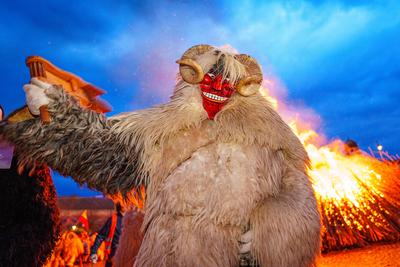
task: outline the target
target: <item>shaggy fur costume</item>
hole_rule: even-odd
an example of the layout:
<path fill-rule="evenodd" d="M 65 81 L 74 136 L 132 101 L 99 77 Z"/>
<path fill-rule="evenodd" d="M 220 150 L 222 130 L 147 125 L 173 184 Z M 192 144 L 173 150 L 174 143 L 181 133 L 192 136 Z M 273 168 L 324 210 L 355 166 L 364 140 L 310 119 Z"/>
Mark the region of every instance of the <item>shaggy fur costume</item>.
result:
<path fill-rule="evenodd" d="M 0 171 L 0 266 L 13 267 L 28 266 L 39 267 L 43 265 L 51 254 L 54 248 L 60 232 L 59 223 L 59 211 L 56 202 L 56 195 L 54 186 L 48 168 L 39 166 L 31 177 L 26 170 L 21 176 L 17 172 L 17 159 L 14 158 L 10 169 Z"/>
<path fill-rule="evenodd" d="M 237 266 L 239 261 L 238 242 L 241 235 L 249 226 L 253 233 L 251 252 L 261 266 L 281 267 L 311 266 L 319 249 L 320 221 L 314 193 L 306 171 L 308 160 L 306 152 L 299 140 L 259 91 L 248 97 L 235 93 L 213 120 L 208 120 L 206 111 L 202 107 L 201 91 L 198 86 L 179 80 L 169 102 L 152 108 L 119 115 L 108 119 L 89 110 L 83 110 L 57 87 L 50 88 L 47 93 L 51 100 L 48 109 L 54 119 L 49 125 L 42 125 L 38 119 L 20 123 L 0 126 L 0 132 L 17 145 L 18 150 L 28 162 L 44 162 L 64 175 L 70 175 L 78 182 L 108 193 L 127 192 L 145 182 L 147 195 L 143 226 L 144 239 L 136 260 L 136 266 Z M 244 74 L 243 67 L 231 54 L 226 54 L 225 74 L 238 81 Z M 210 52 L 196 59 L 207 73 L 220 55 Z"/>
<path fill-rule="evenodd" d="M 132 267 L 134 264 L 136 256 L 140 248 L 143 237 L 143 233 L 140 229 L 142 225 L 144 213 L 138 209 L 134 209 L 126 213 L 123 218 L 122 225 L 122 233 L 120 238 L 118 247 L 115 255 L 113 258 L 113 263 L 118 267 Z"/>

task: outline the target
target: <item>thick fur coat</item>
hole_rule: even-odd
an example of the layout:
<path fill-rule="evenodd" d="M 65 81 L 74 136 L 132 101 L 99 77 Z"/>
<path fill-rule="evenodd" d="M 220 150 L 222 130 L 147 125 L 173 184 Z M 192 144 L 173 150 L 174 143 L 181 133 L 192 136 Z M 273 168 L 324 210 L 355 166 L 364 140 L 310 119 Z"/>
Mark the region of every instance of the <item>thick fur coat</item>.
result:
<path fill-rule="evenodd" d="M 37 166 L 36 170 L 29 175 L 29 171 L 25 171 L 19 175 L 17 171 L 17 159 L 15 156 L 10 169 L 0 169 L 0 266 L 14 267 L 26 266 L 39 267 L 43 266 L 52 253 L 60 234 L 59 213 L 56 194 L 52 179 L 48 168 L 43 166 Z"/>
<path fill-rule="evenodd" d="M 122 223 L 122 231 L 118 246 L 116 253 L 112 259 L 115 266 L 120 267 L 132 267 L 134 264 L 137 253 L 138 254 L 143 238 L 143 233 L 140 228 L 141 228 L 143 221 L 144 213 L 138 209 L 134 209 L 129 211 L 124 215 Z"/>
<path fill-rule="evenodd" d="M 308 159 L 305 149 L 291 130 L 271 106 L 267 99 L 259 93 L 246 97 L 236 93 L 216 116 L 214 120 L 208 120 L 207 114 L 203 108 L 201 94 L 198 85 L 192 85 L 180 80 L 176 85 L 173 95 L 168 103 L 144 110 L 122 114 L 108 119 L 89 110 L 83 110 L 58 87 L 51 87 L 47 93 L 52 100 L 48 107 L 54 119 L 49 125 L 42 125 L 37 119 L 17 124 L 1 125 L 0 132 L 17 145 L 18 150 L 28 162 L 44 162 L 62 174 L 70 175 L 78 182 L 107 193 L 126 192 L 144 183 L 146 187 L 146 202 L 143 226 L 144 238 L 136 260 L 136 266 L 237 266 L 239 262 L 238 241 L 242 233 L 249 227 L 253 232 L 251 254 L 261 266 L 281 267 L 311 266 L 319 249 L 320 221 L 314 193 L 306 171 Z M 217 59 L 212 53 L 198 60 L 204 69 L 208 70 Z M 226 71 L 234 72 L 237 68 L 227 66 Z M 239 64 L 229 54 L 231 64 Z M 231 77 L 238 77 L 238 73 L 227 74 Z"/>

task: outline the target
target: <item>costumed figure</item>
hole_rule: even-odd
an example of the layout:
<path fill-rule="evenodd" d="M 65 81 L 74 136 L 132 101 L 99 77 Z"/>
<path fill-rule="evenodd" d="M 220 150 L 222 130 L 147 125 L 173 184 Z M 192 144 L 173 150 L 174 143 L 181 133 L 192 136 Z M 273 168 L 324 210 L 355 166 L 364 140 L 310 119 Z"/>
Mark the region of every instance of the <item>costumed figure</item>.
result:
<path fill-rule="evenodd" d="M 25 169 L 17 163 L 21 156 L 13 153 L 11 144 L 5 141 L 0 134 L 0 248 L 0 266 L 14 267 L 27 266 L 40 267 L 44 265 L 52 252 L 60 235 L 59 210 L 56 203 L 57 197 L 49 169 L 43 164 L 35 165 L 35 167 L 30 169 Z M 0 106 L 0 122 L 3 118 L 3 111 Z"/>
<path fill-rule="evenodd" d="M 25 87 L 30 111 L 38 114 L 39 106 L 46 105 L 52 121 L 44 125 L 37 119 L 0 126 L 0 133 L 16 145 L 18 152 L 30 162 L 44 162 L 62 174 L 71 176 L 77 182 L 107 193 L 127 192 L 144 184 L 146 188 L 145 214 L 142 228 L 144 237 L 135 262 L 135 266 L 239 266 L 240 255 L 248 251 L 253 259 L 261 266 L 279 267 L 312 266 L 319 250 L 320 240 L 320 220 L 315 197 L 306 169 L 308 165 L 307 153 L 299 140 L 259 90 L 262 79 L 262 71 L 256 60 L 247 55 L 230 53 L 208 45 L 198 45 L 187 50 L 178 62 L 180 70 L 180 77 L 169 102 L 147 109 L 122 114 L 108 118 L 89 110 L 82 108 L 58 86 L 52 86 L 35 79 Z M 237 241 L 244 237 L 248 242 L 243 246 Z"/>
<path fill-rule="evenodd" d="M 77 233 L 72 230 L 71 230 L 64 232 L 61 238 L 62 242 L 62 250 L 60 254 L 63 260 L 66 267 L 71 267 L 75 266 L 78 261 L 82 266 L 82 260 L 81 256 L 85 253 L 84 245 L 81 239 Z"/>

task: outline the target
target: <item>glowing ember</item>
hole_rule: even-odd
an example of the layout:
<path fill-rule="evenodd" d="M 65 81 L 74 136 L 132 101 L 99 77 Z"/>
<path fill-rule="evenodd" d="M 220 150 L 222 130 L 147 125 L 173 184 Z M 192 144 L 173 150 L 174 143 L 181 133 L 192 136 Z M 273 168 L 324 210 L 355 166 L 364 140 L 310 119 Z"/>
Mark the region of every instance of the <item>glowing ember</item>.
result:
<path fill-rule="evenodd" d="M 400 240 L 400 170 L 398 165 L 385 161 L 381 161 L 358 149 L 346 154 L 345 145 L 341 140 L 336 140 L 325 146 L 318 145 L 316 140 L 322 139 L 317 132 L 304 126 L 300 129 L 301 123 L 297 117 L 286 120 L 300 139 L 307 151 L 311 162 L 309 171 L 319 204 L 323 222 L 322 239 L 322 251 L 338 250 L 347 247 L 363 246 L 375 241 L 391 241 Z M 274 106 L 281 112 L 282 107 L 278 107 L 278 101 L 273 99 Z M 379 151 L 382 158 L 381 149 Z"/>

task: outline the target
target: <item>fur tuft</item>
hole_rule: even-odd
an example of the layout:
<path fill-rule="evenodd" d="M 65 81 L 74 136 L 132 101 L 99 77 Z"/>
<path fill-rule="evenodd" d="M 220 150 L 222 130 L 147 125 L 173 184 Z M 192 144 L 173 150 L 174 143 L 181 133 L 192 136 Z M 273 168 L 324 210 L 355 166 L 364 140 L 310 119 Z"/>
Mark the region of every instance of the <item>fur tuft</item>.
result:
<path fill-rule="evenodd" d="M 115 266 L 122 267 L 133 267 L 135 260 L 137 254 L 140 248 L 143 237 L 143 234 L 140 230 L 143 220 L 144 213 L 136 209 L 130 211 L 125 214 L 122 223 L 122 232 L 121 236 L 119 240 L 119 244 L 115 255 L 113 258 L 113 262 Z"/>
<path fill-rule="evenodd" d="M 29 171 L 24 171 L 21 175 L 17 173 L 17 159 L 14 158 L 10 169 L 0 169 L 0 197 L 1 201 L 0 214 L 0 266 L 16 267 L 25 266 L 39 267 L 44 265 L 52 253 L 60 234 L 60 229 L 59 212 L 56 201 L 57 197 L 49 169 L 44 166 L 37 166 L 32 175 L 29 175 Z"/>
<path fill-rule="evenodd" d="M 223 72 L 222 73 L 223 79 L 229 78 L 233 85 L 234 84 L 235 84 L 241 79 L 247 75 L 246 70 L 244 65 L 237 60 L 235 59 L 234 55 L 226 52 L 221 52 L 217 54 L 219 55 L 217 57 L 217 62 L 222 61 L 224 66 L 223 68 Z"/>

